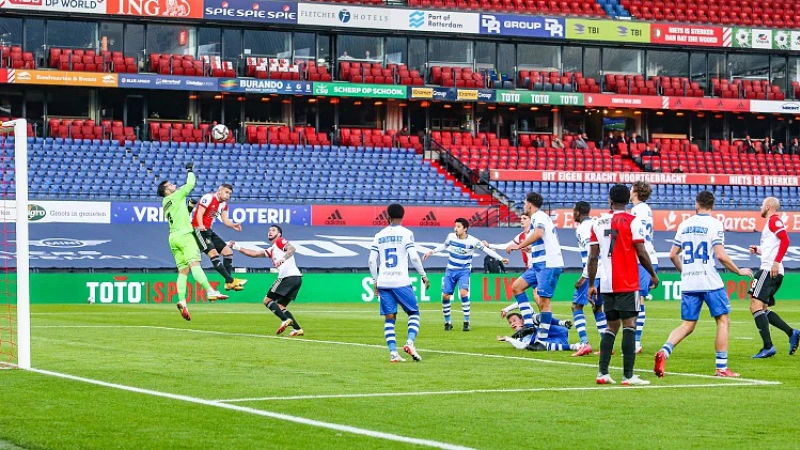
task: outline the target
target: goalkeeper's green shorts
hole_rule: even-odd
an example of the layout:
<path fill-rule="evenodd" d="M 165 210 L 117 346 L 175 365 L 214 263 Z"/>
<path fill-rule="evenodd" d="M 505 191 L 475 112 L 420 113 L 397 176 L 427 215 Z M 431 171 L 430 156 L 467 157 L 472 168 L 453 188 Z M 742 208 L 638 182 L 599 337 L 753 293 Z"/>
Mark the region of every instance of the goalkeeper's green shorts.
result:
<path fill-rule="evenodd" d="M 174 235 L 170 235 L 169 238 L 170 247 L 174 257 L 178 269 L 188 268 L 192 262 L 200 262 L 200 252 L 195 239 L 192 233 L 186 233 L 188 234 Z"/>

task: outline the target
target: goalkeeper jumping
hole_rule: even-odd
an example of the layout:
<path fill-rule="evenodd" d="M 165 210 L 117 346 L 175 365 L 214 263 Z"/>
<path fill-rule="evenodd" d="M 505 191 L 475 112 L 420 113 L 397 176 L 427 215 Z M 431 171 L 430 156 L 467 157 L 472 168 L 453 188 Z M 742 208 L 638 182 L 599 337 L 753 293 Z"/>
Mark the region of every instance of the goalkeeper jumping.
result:
<path fill-rule="evenodd" d="M 194 237 L 189 214 L 186 204 L 186 198 L 195 186 L 196 178 L 193 172 L 193 163 L 186 163 L 187 177 L 186 183 L 179 190 L 175 184 L 167 180 L 161 182 L 158 186 L 158 196 L 163 198 L 162 204 L 165 217 L 169 225 L 169 242 L 178 270 L 177 285 L 179 300 L 177 307 L 185 320 L 191 320 L 186 301 L 188 275 L 191 270 L 194 279 L 199 282 L 206 291 L 208 300 L 213 301 L 229 298 L 211 287 L 205 274 L 200 266 L 200 252 Z"/>

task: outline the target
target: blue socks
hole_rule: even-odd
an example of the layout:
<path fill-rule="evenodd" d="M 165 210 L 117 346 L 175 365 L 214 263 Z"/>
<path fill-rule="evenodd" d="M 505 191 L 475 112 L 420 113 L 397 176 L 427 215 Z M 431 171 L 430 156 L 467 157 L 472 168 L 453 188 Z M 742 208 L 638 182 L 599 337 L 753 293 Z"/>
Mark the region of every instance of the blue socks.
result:
<path fill-rule="evenodd" d="M 515 299 L 517 303 L 524 322 L 524 326 L 529 327 L 534 327 L 533 318 L 533 310 L 527 296 L 525 292 L 515 295 Z M 548 321 L 548 331 L 549 329 L 549 319 Z"/>
<path fill-rule="evenodd" d="M 387 343 L 390 353 L 396 353 L 397 351 L 395 329 L 395 319 L 385 319 L 384 331 L 385 339 Z"/>
<path fill-rule="evenodd" d="M 418 312 L 409 315 L 408 321 L 408 340 L 413 344 L 419 332 L 420 322 L 420 316 Z"/>
<path fill-rule="evenodd" d="M 447 300 L 443 299 L 442 302 L 442 310 L 444 317 L 445 324 L 446 323 L 451 323 L 451 303 L 449 299 Z"/>
<path fill-rule="evenodd" d="M 588 337 L 586 331 L 586 321 L 585 316 L 583 310 L 574 310 L 573 313 L 573 319 L 574 325 L 577 331 L 581 343 L 588 343 Z"/>

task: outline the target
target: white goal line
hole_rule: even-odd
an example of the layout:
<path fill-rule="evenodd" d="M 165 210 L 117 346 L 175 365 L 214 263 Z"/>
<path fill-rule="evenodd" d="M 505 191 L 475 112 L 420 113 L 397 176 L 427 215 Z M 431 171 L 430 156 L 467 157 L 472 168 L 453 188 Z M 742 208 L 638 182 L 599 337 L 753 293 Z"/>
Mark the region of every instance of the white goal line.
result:
<path fill-rule="evenodd" d="M 320 340 L 256 334 L 194 329 L 146 325 L 53 325 L 49 326 L 34 326 L 34 328 L 80 328 L 148 329 L 212 335 L 238 337 L 245 337 L 259 339 L 271 339 L 292 342 L 315 344 L 348 346 L 386 350 L 385 345 L 325 340 Z M 561 365 L 578 367 L 597 368 L 597 364 L 545 359 L 528 356 L 515 356 L 454 351 L 417 348 L 422 353 L 438 354 L 510 360 L 516 360 L 537 363 Z M 722 378 L 711 375 L 677 372 L 664 372 L 668 375 L 718 380 L 722 382 L 728 382 L 723 380 L 730 380 L 730 383 L 744 383 L 766 385 L 780 385 L 782 382 L 743 378 Z M 652 374 L 652 370 L 644 369 L 634 369 L 635 372 Z M 621 367 L 610 366 L 611 369 L 621 370 Z"/>

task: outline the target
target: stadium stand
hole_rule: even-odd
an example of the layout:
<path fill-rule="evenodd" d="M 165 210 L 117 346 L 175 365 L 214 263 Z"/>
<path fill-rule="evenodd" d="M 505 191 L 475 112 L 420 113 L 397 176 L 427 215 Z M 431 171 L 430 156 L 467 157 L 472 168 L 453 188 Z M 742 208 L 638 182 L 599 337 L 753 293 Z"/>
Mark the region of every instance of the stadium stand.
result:
<path fill-rule="evenodd" d="M 351 61 L 339 61 L 339 80 L 355 83 L 396 84 L 421 86 L 425 83 L 422 76 L 418 70 L 409 70 L 405 64 L 388 64 L 384 67 L 381 63 L 374 63 Z"/>
<path fill-rule="evenodd" d="M 121 52 L 102 51 L 98 52 L 94 50 L 51 47 L 49 50 L 49 68 L 64 70 L 94 72 L 137 73 L 138 67 L 135 58 L 125 55 Z"/>
<path fill-rule="evenodd" d="M 446 87 L 471 88 L 481 88 L 485 87 L 485 82 L 484 75 L 480 73 L 475 73 L 471 67 L 454 67 L 446 66 L 442 67 L 438 66 L 432 66 L 430 72 L 429 84 L 445 86 Z"/>
<path fill-rule="evenodd" d="M 707 189 L 719 196 L 717 204 L 718 209 L 734 209 L 746 204 L 760 203 L 765 196 L 776 196 L 789 207 L 796 207 L 800 205 L 797 189 L 789 187 L 688 185 L 653 184 L 653 194 L 651 203 L 654 207 L 695 210 L 694 195 L 701 190 Z M 522 207 L 526 193 L 533 191 L 540 192 L 549 202 L 549 207 L 571 208 L 576 198 L 595 204 L 603 204 L 607 202 L 608 192 L 613 184 L 595 183 L 561 183 L 539 182 L 501 182 L 495 182 L 496 188 L 514 201 L 516 207 Z"/>
<path fill-rule="evenodd" d="M 0 49 L 0 55 L 3 55 L 0 59 L 0 68 L 25 69 L 35 69 L 37 66 L 32 52 L 23 52 L 22 46 L 2 46 Z"/>
<path fill-rule="evenodd" d="M 236 199 L 287 202 L 322 201 L 352 203 L 381 203 L 389 199 L 412 203 L 445 203 L 455 205 L 476 205 L 478 199 L 435 164 L 425 160 L 412 149 L 320 145 L 310 146 L 287 145 L 211 144 L 191 142 L 129 141 L 121 143 L 109 140 L 79 140 L 56 138 L 29 138 L 31 176 L 30 193 L 35 198 L 74 199 L 117 199 L 152 200 L 154 187 L 161 179 L 182 180 L 185 175 L 182 166 L 186 160 L 198 161 L 199 192 L 214 190 L 221 181 L 219 167 L 224 164 L 228 168 L 226 181 L 236 186 Z M 4 152 L 13 152 L 13 146 L 1 146 Z M 14 171 L 5 171 L 4 176 L 13 177 Z M 11 144 L 14 137 L 0 138 Z"/>

